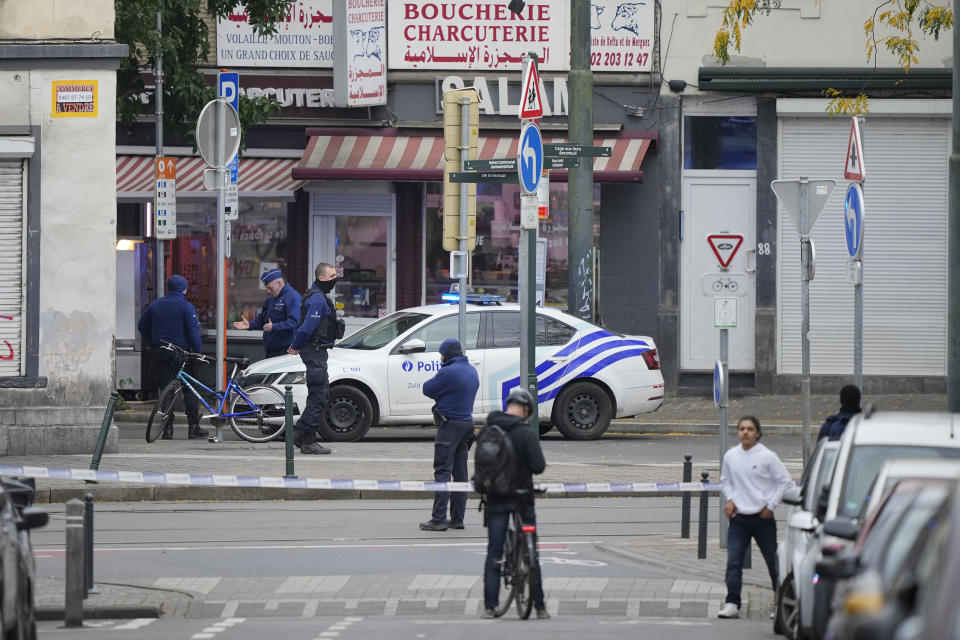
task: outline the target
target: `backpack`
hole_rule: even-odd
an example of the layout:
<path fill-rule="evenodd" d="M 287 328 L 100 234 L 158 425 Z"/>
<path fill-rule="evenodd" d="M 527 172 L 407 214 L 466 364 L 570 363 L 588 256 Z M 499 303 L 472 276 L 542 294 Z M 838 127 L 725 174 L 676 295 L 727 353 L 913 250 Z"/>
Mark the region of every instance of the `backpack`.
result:
<path fill-rule="evenodd" d="M 516 490 L 521 488 L 522 482 L 518 457 L 513 442 L 504 429 L 497 425 L 487 424 L 476 439 L 473 482 L 475 490 L 485 496 L 501 498 L 513 497 Z"/>
<path fill-rule="evenodd" d="M 314 333 L 314 337 L 316 337 L 327 343 L 333 343 L 334 341 L 343 337 L 345 333 L 345 323 L 343 319 L 335 316 L 334 307 L 330 304 L 328 298 L 327 302 L 331 309 L 331 314 L 322 318 L 320 323 Z M 310 297 L 321 292 L 315 289 L 310 289 L 302 298 L 301 303 L 300 324 L 302 325 L 306 317 L 308 305 L 307 304 Z"/>

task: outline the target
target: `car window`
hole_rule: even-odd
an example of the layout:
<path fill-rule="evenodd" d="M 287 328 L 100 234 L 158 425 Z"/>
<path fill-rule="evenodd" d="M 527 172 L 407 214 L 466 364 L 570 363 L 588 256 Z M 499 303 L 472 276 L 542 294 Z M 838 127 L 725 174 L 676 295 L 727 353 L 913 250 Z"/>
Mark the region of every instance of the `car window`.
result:
<path fill-rule="evenodd" d="M 406 342 L 413 339 L 420 339 L 426 344 L 425 352 L 438 352 L 442 342 L 449 338 L 457 339 L 459 334 L 459 316 L 455 314 L 442 317 L 428 324 L 411 334 Z M 481 314 L 476 312 L 466 314 L 467 326 L 467 337 L 465 349 L 477 349 Z"/>
<path fill-rule="evenodd" d="M 885 462 L 894 458 L 948 458 L 955 459 L 960 458 L 960 449 L 941 447 L 898 445 L 854 445 L 847 461 L 838 510 L 838 515 L 854 518 L 859 516 L 867 493 L 874 483 L 877 475 Z"/>
<path fill-rule="evenodd" d="M 860 551 L 860 563 L 862 567 L 872 566 L 883 552 L 890 535 L 896 528 L 904 512 L 916 497 L 916 491 L 896 491 L 886 499 L 871 525 Z"/>
<path fill-rule="evenodd" d="M 492 338 L 491 341 L 491 348 L 520 348 L 520 312 L 504 311 L 490 313 Z"/>
<path fill-rule="evenodd" d="M 907 512 L 885 546 L 883 550 L 882 563 L 882 573 L 884 584 L 889 584 L 892 579 L 899 571 L 902 563 L 908 552 L 923 529 L 928 526 L 929 521 L 947 495 L 948 490 L 946 486 L 932 486 L 924 489 Z"/>
<path fill-rule="evenodd" d="M 576 333 L 575 329 L 565 323 L 553 318 L 541 314 L 537 314 L 536 343 L 537 346 L 561 346 L 567 344 L 573 337 Z"/>
<path fill-rule="evenodd" d="M 341 348 L 368 350 L 379 349 L 421 322 L 431 316 L 426 314 L 403 312 L 393 314 L 370 324 L 349 336 L 336 345 Z"/>
<path fill-rule="evenodd" d="M 834 469 L 839 449 L 836 447 L 832 447 L 824 451 L 812 491 L 810 495 L 805 496 L 806 502 L 805 506 L 807 511 L 813 511 L 823 487 L 829 480 L 832 476 Z"/>

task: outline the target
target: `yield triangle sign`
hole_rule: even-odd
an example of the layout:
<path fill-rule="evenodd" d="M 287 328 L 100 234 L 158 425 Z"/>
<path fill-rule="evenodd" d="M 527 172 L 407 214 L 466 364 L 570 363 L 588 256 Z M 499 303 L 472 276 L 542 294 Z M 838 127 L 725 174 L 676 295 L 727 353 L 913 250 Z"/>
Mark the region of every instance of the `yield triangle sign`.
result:
<path fill-rule="evenodd" d="M 729 267 L 733 259 L 743 242 L 744 238 L 742 235 L 717 234 L 707 236 L 708 242 L 719 263 L 720 267 L 725 268 Z"/>
<path fill-rule="evenodd" d="M 521 102 L 519 108 L 519 119 L 536 119 L 543 117 L 543 105 L 540 90 L 539 76 L 536 63 L 532 58 L 526 58 L 522 84 Z"/>
<path fill-rule="evenodd" d="M 864 181 L 865 172 L 862 142 L 858 117 L 852 117 L 844 174 L 845 179 L 856 181 Z"/>

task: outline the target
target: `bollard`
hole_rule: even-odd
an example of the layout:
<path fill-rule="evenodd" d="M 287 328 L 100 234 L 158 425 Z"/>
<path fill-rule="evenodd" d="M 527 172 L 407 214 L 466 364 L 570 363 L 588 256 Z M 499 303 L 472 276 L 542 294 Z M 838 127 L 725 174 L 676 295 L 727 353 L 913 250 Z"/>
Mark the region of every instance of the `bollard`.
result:
<path fill-rule="evenodd" d="M 698 559 L 705 559 L 707 556 L 707 530 L 709 499 L 709 492 L 705 489 L 700 492 L 698 526 Z M 701 473 L 701 483 L 708 483 L 709 474 L 706 470 Z"/>
<path fill-rule="evenodd" d="M 112 422 L 113 414 L 115 410 L 119 396 L 118 392 L 115 391 L 111 393 L 110 401 L 108 402 L 90 467 L 91 470 L 98 470 L 103 452 Z"/>
<path fill-rule="evenodd" d="M 690 519 L 691 497 L 690 492 L 686 491 L 682 492 L 681 519 L 681 539 L 687 539 L 690 537 Z M 684 457 L 682 476 L 682 482 L 687 483 L 691 482 L 692 476 L 692 454 L 686 453 Z"/>
<path fill-rule="evenodd" d="M 66 537 L 65 598 L 64 621 L 66 627 L 79 627 L 83 625 L 83 602 L 85 590 L 84 573 L 84 514 L 84 503 L 78 499 L 74 498 L 66 502 L 66 523 L 65 527 Z"/>
<path fill-rule="evenodd" d="M 85 592 L 84 598 L 91 593 L 95 594 L 99 592 L 94 586 L 94 513 L 93 496 L 90 492 L 84 495 L 84 547 L 85 551 L 84 558 Z"/>
<path fill-rule="evenodd" d="M 296 477 L 294 470 L 294 446 L 293 442 L 294 436 L 293 430 L 292 385 L 285 385 L 284 401 L 285 409 L 284 429 L 286 458 L 286 472 L 285 477 L 290 478 Z"/>

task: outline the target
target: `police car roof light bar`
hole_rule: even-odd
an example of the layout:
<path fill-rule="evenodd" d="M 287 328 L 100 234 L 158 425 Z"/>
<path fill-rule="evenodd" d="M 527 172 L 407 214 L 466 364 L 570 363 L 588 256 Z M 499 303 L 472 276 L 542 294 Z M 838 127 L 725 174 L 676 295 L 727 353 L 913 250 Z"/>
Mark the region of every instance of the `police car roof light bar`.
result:
<path fill-rule="evenodd" d="M 467 293 L 466 302 L 470 304 L 477 304 L 481 305 L 488 304 L 494 304 L 499 305 L 507 300 L 506 296 L 502 296 L 489 294 L 479 294 Z M 455 292 L 443 293 L 441 297 L 444 302 L 459 303 L 459 293 Z"/>

